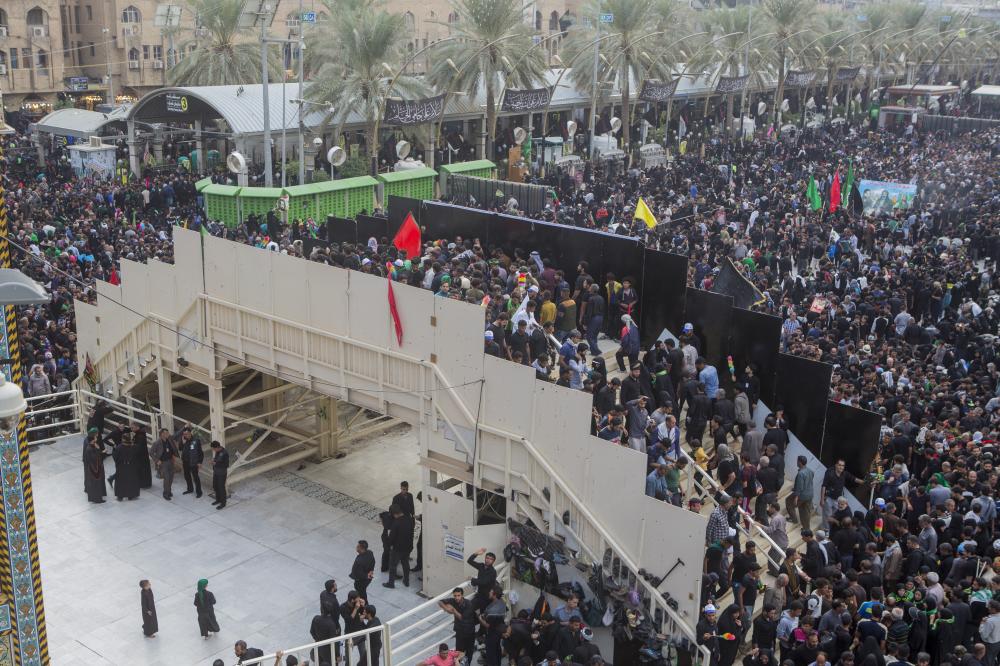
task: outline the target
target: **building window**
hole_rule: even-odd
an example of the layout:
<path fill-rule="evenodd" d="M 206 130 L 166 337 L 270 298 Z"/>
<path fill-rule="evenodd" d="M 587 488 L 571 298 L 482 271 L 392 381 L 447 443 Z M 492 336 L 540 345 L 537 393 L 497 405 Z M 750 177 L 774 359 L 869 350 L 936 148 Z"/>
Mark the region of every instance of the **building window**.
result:
<path fill-rule="evenodd" d="M 80 5 L 73 6 L 73 11 L 75 32 L 78 34 L 80 33 L 81 15 Z"/>
<path fill-rule="evenodd" d="M 552 11 L 549 18 L 549 31 L 557 31 L 559 28 L 559 15 L 557 11 Z"/>
<path fill-rule="evenodd" d="M 31 69 L 33 64 L 32 59 L 31 48 L 21 48 L 21 59 L 26 69 Z"/>
<path fill-rule="evenodd" d="M 416 24 L 414 13 L 407 11 L 404 15 L 404 25 L 407 32 L 413 32 L 415 29 L 415 22 Z"/>
<path fill-rule="evenodd" d="M 95 43 L 91 42 L 89 44 L 89 48 L 90 56 L 92 57 L 96 57 L 96 52 Z"/>
<path fill-rule="evenodd" d="M 148 45 L 143 45 L 142 47 L 143 55 L 142 53 L 143 60 L 148 60 L 150 56 L 150 49 Z"/>
<path fill-rule="evenodd" d="M 39 69 L 44 70 L 48 68 L 48 55 L 46 51 L 39 49 L 36 54 L 36 67 Z"/>
<path fill-rule="evenodd" d="M 26 23 L 30 26 L 38 26 L 45 25 L 46 21 L 46 14 L 44 10 L 38 7 L 35 7 L 28 11 L 26 18 Z"/>
<path fill-rule="evenodd" d="M 93 13 L 92 6 L 90 5 L 86 5 L 85 8 L 86 14 L 86 18 L 88 22 L 92 22 L 93 20 Z"/>
<path fill-rule="evenodd" d="M 141 16 L 139 10 L 134 6 L 130 5 L 122 11 L 121 20 L 123 24 L 141 23 Z"/>
<path fill-rule="evenodd" d="M 153 45 L 153 59 L 162 60 L 162 46 L 158 45 Z"/>
<path fill-rule="evenodd" d="M 19 65 L 18 64 L 18 51 L 15 47 L 10 50 L 10 63 L 11 69 L 18 69 Z"/>
<path fill-rule="evenodd" d="M 536 10 L 535 15 L 535 31 L 541 31 L 542 27 L 543 20 L 541 11 Z"/>
<path fill-rule="evenodd" d="M 9 25 L 8 22 L 7 12 L 0 8 L 0 25 L 5 26 Z"/>
<path fill-rule="evenodd" d="M 130 63 L 139 61 L 139 51 L 135 48 L 131 48 L 128 53 L 128 59 Z"/>

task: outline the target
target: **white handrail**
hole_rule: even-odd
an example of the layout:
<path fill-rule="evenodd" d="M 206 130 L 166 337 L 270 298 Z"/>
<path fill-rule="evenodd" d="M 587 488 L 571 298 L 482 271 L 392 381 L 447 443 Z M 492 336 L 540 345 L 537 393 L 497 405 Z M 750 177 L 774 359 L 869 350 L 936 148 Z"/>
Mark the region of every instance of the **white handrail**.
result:
<path fill-rule="evenodd" d="M 313 651 L 318 648 L 343 643 L 353 642 L 354 639 L 381 632 L 383 639 L 383 652 L 392 650 L 391 638 L 406 633 L 415 627 L 430 619 L 438 617 L 451 617 L 438 608 L 438 601 L 451 597 L 453 587 L 378 626 L 314 642 L 283 650 L 283 654 L 294 654 Z M 416 614 L 431 609 L 435 610 L 432 614 L 415 622 L 411 626 L 395 629 L 400 623 Z M 270 653 L 263 656 L 241 662 L 246 666 L 265 663 L 276 658 L 276 653 Z M 436 627 L 394 649 L 400 650 L 412 646 L 420 639 L 439 631 L 441 627 Z M 507 582 L 508 565 L 502 562 L 497 568 L 498 582 Z M 467 580 L 456 586 L 465 589 L 471 587 L 471 583 Z M 428 646 L 428 655 L 432 654 L 432 650 L 436 644 Z M 391 658 L 387 658 L 386 664 L 392 664 Z"/>

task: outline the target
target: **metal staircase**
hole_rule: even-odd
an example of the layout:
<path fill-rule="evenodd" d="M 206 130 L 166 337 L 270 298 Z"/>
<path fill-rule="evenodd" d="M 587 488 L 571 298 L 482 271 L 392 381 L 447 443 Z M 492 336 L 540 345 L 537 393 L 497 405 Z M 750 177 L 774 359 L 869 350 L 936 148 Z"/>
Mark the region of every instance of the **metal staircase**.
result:
<path fill-rule="evenodd" d="M 81 350 L 96 349 L 92 360 L 104 393 L 128 405 L 127 394 L 141 381 L 160 369 L 215 383 L 234 364 L 411 424 L 419 430 L 422 463 L 509 499 L 508 517 L 528 518 L 553 535 L 560 535 L 584 560 L 613 560 L 616 581 L 635 590 L 660 632 L 695 644 L 701 559 L 688 563 L 686 580 L 671 581 L 676 597 L 651 585 L 640 573 L 642 567 L 657 568 L 674 554 L 651 549 L 651 532 L 668 532 L 672 524 L 683 525 L 700 552 L 705 518 L 647 498 L 634 472 L 645 468 L 634 451 L 613 447 L 581 431 L 590 422 L 586 396 L 547 384 L 537 388 L 532 370 L 482 355 L 482 310 L 476 306 L 434 297 L 431 293 L 399 284 L 394 291 L 407 332 L 402 347 L 391 337 L 384 280 L 217 239 L 177 229 L 174 242 L 187 249 L 176 253 L 177 265 L 143 270 L 142 265 L 126 263 L 121 296 L 133 309 L 123 314 L 119 304 L 99 293 L 97 306 L 80 313 L 90 317 L 81 327 Z M 552 413 L 555 421 L 593 441 L 606 463 L 627 470 L 619 487 L 596 485 L 561 473 L 554 441 L 563 436 L 557 427 L 525 431 L 517 421 L 530 423 L 537 413 Z M 155 288 L 172 290 L 174 318 L 157 312 L 154 298 L 129 297 L 131 288 L 148 295 L 152 279 L 175 281 Z M 634 505 L 635 521 L 628 526 L 608 524 L 607 505 Z M 122 334 L 109 347 L 93 338 L 106 327 Z M 699 647 L 695 661 L 709 663 L 708 650 Z M 517 406 L 527 398 L 529 413 Z M 315 300 L 319 289 L 326 300 Z M 307 282 L 305 294 L 297 287 Z"/>

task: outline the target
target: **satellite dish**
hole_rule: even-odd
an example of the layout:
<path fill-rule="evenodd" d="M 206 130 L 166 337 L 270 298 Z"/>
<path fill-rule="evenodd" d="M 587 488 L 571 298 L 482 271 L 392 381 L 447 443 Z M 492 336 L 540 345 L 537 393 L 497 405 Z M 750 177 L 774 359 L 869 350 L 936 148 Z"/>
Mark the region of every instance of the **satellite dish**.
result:
<path fill-rule="evenodd" d="M 757 108 L 757 115 L 759 116 L 763 115 L 766 111 L 767 104 L 762 101 L 758 103 Z"/>
<path fill-rule="evenodd" d="M 610 123 L 611 129 L 611 133 L 617 133 L 621 129 L 622 123 L 621 119 L 617 117 L 612 117 Z"/>
<path fill-rule="evenodd" d="M 786 98 L 782 100 L 782 102 L 779 109 L 784 113 L 784 112 L 788 112 L 789 108 L 789 100 Z"/>
<path fill-rule="evenodd" d="M 241 153 L 234 151 L 227 158 L 227 166 L 232 173 L 237 174 L 243 174 L 246 170 L 246 161 L 244 157 Z"/>
<path fill-rule="evenodd" d="M 816 108 L 816 103 L 814 97 L 810 97 L 807 101 L 805 107 L 806 105 L 806 108 L 811 110 Z"/>
<path fill-rule="evenodd" d="M 527 137 L 527 133 L 525 129 L 521 127 L 516 127 L 513 132 L 515 144 L 520 145 L 525 141 Z"/>
<path fill-rule="evenodd" d="M 577 123 L 571 120 L 566 123 L 566 127 L 567 133 L 570 137 L 574 136 L 577 129 Z"/>
<path fill-rule="evenodd" d="M 340 166 L 345 163 L 348 155 L 346 151 L 341 146 L 333 146 L 327 153 L 327 160 L 334 166 Z"/>
<path fill-rule="evenodd" d="M 409 155 L 411 148 L 410 142 L 403 140 L 396 143 L 396 154 L 399 159 L 405 159 Z"/>

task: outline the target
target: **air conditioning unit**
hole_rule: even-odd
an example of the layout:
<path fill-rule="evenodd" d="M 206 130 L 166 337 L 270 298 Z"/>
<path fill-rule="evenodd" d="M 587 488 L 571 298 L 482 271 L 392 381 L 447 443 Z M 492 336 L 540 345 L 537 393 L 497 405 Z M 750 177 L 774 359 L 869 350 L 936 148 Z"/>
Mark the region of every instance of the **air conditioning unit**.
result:
<path fill-rule="evenodd" d="M 131 70 L 139 70 L 140 68 L 140 62 L 137 60 L 129 60 L 128 63 L 128 69 Z"/>
<path fill-rule="evenodd" d="M 47 30 L 46 26 L 40 25 L 31 26 L 32 32 L 32 37 L 37 38 L 43 38 L 47 36 Z"/>
<path fill-rule="evenodd" d="M 0 38 L 6 38 L 8 35 L 8 26 L 4 25 L 0 27 Z"/>
<path fill-rule="evenodd" d="M 100 136 L 90 136 L 89 139 L 89 146 L 95 148 L 99 148 L 104 146 L 103 142 Z"/>
<path fill-rule="evenodd" d="M 7 65 L 5 64 L 0 64 L 0 76 L 5 76 L 7 73 Z"/>
<path fill-rule="evenodd" d="M 160 70 L 164 68 L 164 61 L 162 60 L 153 60 L 152 63 L 152 69 L 156 70 Z"/>

